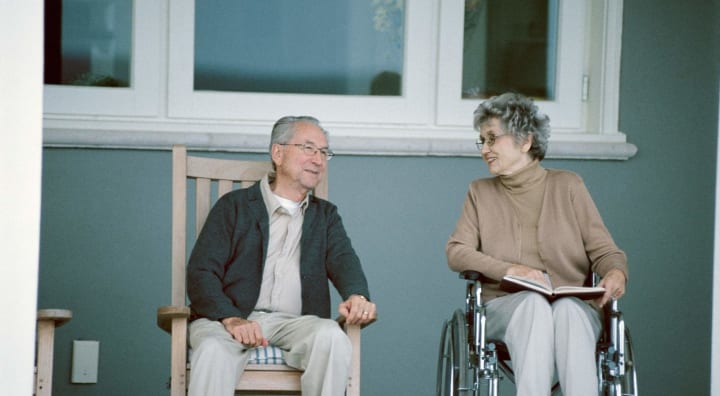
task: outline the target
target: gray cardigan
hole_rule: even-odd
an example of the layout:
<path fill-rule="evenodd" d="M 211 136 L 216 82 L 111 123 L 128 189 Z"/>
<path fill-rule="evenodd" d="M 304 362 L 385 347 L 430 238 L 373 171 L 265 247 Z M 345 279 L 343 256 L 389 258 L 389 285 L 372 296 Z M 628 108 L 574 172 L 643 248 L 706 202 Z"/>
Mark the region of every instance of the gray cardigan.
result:
<path fill-rule="evenodd" d="M 193 317 L 204 317 L 214 321 L 228 317 L 238 317 L 247 318 L 254 308 L 258 299 L 269 238 L 269 222 L 259 183 L 251 187 L 234 191 L 220 198 L 212 209 L 193 249 L 187 269 L 187 286 Z M 328 278 L 345 300 L 353 293 L 369 297 L 367 282 L 358 258 L 347 235 L 335 205 L 311 195 L 304 217 L 301 240 L 300 272 L 302 293 L 302 314 L 329 318 L 331 314 Z"/>

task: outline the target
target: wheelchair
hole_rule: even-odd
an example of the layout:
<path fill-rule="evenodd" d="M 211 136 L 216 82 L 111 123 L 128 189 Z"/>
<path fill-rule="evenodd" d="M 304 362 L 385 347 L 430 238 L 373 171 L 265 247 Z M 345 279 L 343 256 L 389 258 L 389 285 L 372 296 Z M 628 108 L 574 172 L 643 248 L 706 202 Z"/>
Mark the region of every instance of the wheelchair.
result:
<path fill-rule="evenodd" d="M 436 392 L 438 396 L 497 396 L 499 383 L 505 374 L 514 384 L 514 375 L 510 362 L 510 356 L 504 343 L 498 340 L 487 339 L 485 307 L 482 301 L 482 274 L 474 271 L 464 271 L 459 277 L 467 281 L 465 310 L 457 309 L 449 320 L 444 322 L 441 335 L 437 372 L 437 383 Z M 604 306 L 603 327 L 597 346 L 596 355 L 598 382 L 598 396 L 638 396 L 636 372 L 630 333 L 619 310 L 617 301 L 613 300 Z M 559 390 L 559 383 L 555 383 L 550 391 L 555 395 Z M 593 273 L 593 282 L 598 280 Z"/>

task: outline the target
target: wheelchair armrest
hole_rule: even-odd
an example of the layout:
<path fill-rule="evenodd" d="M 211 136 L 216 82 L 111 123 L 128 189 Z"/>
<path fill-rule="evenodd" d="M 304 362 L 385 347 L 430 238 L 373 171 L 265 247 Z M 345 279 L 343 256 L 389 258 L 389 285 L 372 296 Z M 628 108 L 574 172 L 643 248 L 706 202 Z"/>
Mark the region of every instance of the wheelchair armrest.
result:
<path fill-rule="evenodd" d="M 463 279 L 470 281 L 479 281 L 482 283 L 489 283 L 494 282 L 489 278 L 482 273 L 477 271 L 469 270 L 468 270 L 461 272 L 459 275 L 460 278 Z"/>
<path fill-rule="evenodd" d="M 468 270 L 461 272 L 459 275 L 459 277 L 466 280 L 470 280 L 474 281 L 481 280 L 484 278 L 483 274 L 477 271 Z"/>

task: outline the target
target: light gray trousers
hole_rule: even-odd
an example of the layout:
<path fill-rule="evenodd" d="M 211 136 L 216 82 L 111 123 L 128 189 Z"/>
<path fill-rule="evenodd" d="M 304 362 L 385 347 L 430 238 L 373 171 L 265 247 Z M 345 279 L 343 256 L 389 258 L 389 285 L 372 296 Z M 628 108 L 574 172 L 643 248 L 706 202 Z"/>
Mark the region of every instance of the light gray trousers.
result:
<path fill-rule="evenodd" d="M 596 345 L 602 327 L 599 313 L 587 303 L 572 297 L 561 298 L 551 303 L 544 297 L 537 293 L 524 291 L 493 299 L 486 304 L 487 324 L 487 337 L 493 339 L 499 339 L 507 344 L 516 378 L 517 396 L 549 395 L 555 372 L 564 396 L 584 396 L 597 394 L 598 382 L 595 357 Z"/>
<path fill-rule="evenodd" d="M 287 365 L 304 370 L 301 380 L 302 394 L 310 396 L 335 396 L 344 395 L 347 382 L 351 356 L 351 343 L 336 321 L 312 316 L 298 316 L 279 313 L 269 313 L 253 312 L 248 319 L 257 321 L 265 338 L 272 344 L 282 349 Z M 191 371 L 188 396 L 229 396 L 234 394 L 235 385 L 240 375 L 246 366 L 249 358 L 249 349 L 238 342 L 226 331 L 222 323 L 201 318 L 192 322 L 189 327 L 189 342 L 192 350 L 191 359 Z"/>

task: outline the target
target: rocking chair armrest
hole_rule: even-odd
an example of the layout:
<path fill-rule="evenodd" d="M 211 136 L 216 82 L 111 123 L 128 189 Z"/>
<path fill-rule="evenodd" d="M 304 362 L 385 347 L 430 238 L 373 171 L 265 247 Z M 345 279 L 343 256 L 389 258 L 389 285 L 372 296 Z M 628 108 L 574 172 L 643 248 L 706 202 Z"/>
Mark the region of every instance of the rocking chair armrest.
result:
<path fill-rule="evenodd" d="M 182 319 L 187 320 L 190 316 L 190 308 L 186 306 L 164 306 L 158 308 L 157 313 L 157 323 L 158 327 L 167 332 L 171 333 L 173 319 Z"/>
<path fill-rule="evenodd" d="M 341 328 L 345 329 L 347 333 L 349 329 L 363 329 L 368 326 L 374 323 L 377 319 L 373 319 L 371 322 L 361 325 L 353 324 L 354 325 L 348 324 L 346 322 L 347 318 L 345 316 L 339 315 L 335 320 L 337 321 Z"/>
<path fill-rule="evenodd" d="M 59 327 L 71 320 L 73 316 L 72 311 L 65 309 L 41 309 L 37 311 L 37 321 L 50 321 L 54 322 L 54 327 Z"/>

